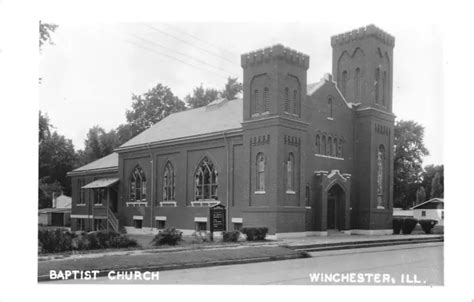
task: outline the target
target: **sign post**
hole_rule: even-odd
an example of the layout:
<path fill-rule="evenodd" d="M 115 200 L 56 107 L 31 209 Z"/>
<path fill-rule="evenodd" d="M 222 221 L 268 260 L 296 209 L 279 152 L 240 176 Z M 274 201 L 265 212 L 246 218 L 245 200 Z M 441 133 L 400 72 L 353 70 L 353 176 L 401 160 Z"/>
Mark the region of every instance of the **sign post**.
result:
<path fill-rule="evenodd" d="M 216 231 L 226 231 L 226 209 L 224 205 L 218 204 L 210 208 L 210 238 L 212 242 L 213 240 L 213 232 Z"/>

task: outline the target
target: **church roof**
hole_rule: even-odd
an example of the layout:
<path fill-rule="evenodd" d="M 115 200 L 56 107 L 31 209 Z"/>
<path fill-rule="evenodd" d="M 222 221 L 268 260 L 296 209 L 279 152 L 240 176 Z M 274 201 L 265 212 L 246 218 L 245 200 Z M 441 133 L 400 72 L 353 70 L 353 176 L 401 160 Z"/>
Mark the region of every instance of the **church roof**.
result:
<path fill-rule="evenodd" d="M 84 171 L 99 170 L 115 168 L 119 167 L 118 166 L 118 153 L 114 152 L 106 156 L 96 160 L 90 163 L 76 169 L 69 173 L 81 172 Z"/>
<path fill-rule="evenodd" d="M 119 149 L 144 145 L 151 143 L 173 140 L 173 139 L 199 137 L 203 135 L 233 130 L 240 130 L 242 127 L 243 118 L 242 114 L 243 110 L 243 99 L 237 99 L 233 100 L 219 99 L 206 106 L 175 113 L 168 116 L 151 127 L 125 143 L 118 148 Z M 74 170 L 70 173 L 114 168 L 118 168 L 118 153 L 115 152 L 111 154 Z M 324 79 L 319 82 L 307 85 L 307 94 L 312 94 L 324 84 Z"/>
<path fill-rule="evenodd" d="M 241 129 L 241 123 L 243 122 L 242 109 L 243 103 L 242 99 L 237 99 L 230 101 L 224 99 L 220 99 L 213 102 L 206 106 L 175 113 L 168 116 L 151 127 L 122 145 L 119 148 L 134 146 L 180 138 L 197 136 L 205 134 L 209 134 L 229 130 Z"/>

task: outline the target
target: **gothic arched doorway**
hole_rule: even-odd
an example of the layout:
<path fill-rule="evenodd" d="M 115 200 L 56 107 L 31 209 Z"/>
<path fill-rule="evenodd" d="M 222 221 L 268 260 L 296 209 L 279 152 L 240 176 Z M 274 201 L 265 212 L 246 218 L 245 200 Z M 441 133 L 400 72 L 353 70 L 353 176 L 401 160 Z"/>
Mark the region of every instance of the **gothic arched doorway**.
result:
<path fill-rule="evenodd" d="M 327 195 L 327 229 L 329 230 L 333 229 L 340 230 L 345 230 L 344 223 L 344 213 L 345 197 L 345 193 L 339 184 L 336 183 L 328 190 Z"/>

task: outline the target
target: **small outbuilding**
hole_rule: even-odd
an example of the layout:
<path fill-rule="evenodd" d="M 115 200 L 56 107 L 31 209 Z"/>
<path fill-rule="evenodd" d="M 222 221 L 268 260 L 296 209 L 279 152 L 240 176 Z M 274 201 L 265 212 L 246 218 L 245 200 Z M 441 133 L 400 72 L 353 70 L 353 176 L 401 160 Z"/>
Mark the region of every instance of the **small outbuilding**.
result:
<path fill-rule="evenodd" d="M 53 208 L 44 208 L 38 210 L 38 221 L 39 225 L 46 226 L 58 226 L 62 227 L 66 226 L 70 226 L 70 220 L 72 200 L 71 197 L 61 194 L 60 196 L 53 198 Z"/>
<path fill-rule="evenodd" d="M 433 198 L 411 208 L 413 211 L 413 217 L 419 220 L 422 219 L 432 219 L 438 221 L 438 226 L 444 226 L 444 198 Z"/>

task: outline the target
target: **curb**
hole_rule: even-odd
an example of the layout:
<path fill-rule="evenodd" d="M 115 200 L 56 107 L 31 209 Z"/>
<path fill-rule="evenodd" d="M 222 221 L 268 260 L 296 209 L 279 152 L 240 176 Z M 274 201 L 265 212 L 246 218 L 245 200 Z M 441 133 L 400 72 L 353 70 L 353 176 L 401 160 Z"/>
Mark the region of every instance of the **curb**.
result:
<path fill-rule="evenodd" d="M 299 245 L 288 245 L 287 247 L 296 251 L 314 252 L 319 251 L 341 250 L 346 249 L 352 249 L 373 247 L 392 246 L 396 245 L 413 244 L 431 243 L 438 242 L 444 242 L 444 236 L 438 236 L 431 238 L 412 238 L 392 240 L 371 240 L 357 241 L 347 242 L 333 243 L 321 244 Z"/>
<path fill-rule="evenodd" d="M 304 252 L 299 250 L 299 253 L 295 255 L 270 256 L 262 257 L 257 257 L 238 259 L 226 260 L 203 262 L 195 262 L 179 264 L 175 264 L 161 265 L 146 267 L 136 267 L 120 269 L 115 269 L 122 271 L 120 272 L 138 271 L 142 272 L 147 271 L 163 271 L 184 269 L 197 268 L 238 264 L 245 264 L 252 263 L 273 261 L 288 260 L 306 258 L 309 256 Z M 100 270 L 97 276 L 102 277 L 107 276 L 110 271 L 116 271 L 113 269 L 107 269 L 103 270 Z M 38 282 L 53 281 L 57 280 L 51 280 L 48 275 L 39 275 L 38 278 Z M 58 281 L 64 281 L 63 279 Z"/>

